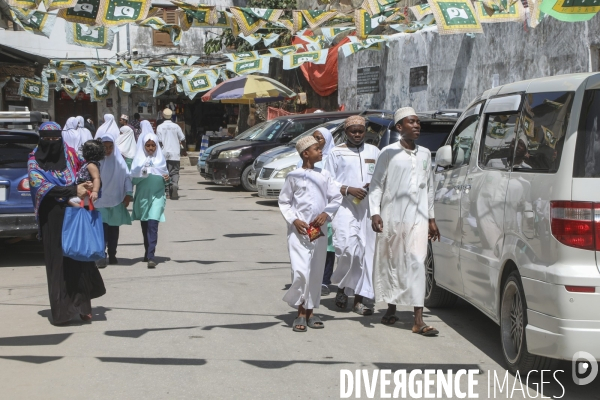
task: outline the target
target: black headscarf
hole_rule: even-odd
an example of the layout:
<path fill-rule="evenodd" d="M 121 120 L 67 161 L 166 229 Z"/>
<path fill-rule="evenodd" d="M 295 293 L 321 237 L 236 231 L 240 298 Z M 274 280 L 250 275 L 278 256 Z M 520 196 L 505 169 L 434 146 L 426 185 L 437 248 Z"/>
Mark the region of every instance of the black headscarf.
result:
<path fill-rule="evenodd" d="M 49 140 L 40 138 L 35 156 L 36 161 L 41 168 L 46 171 L 61 171 L 66 169 L 66 162 L 64 146 L 62 137 L 58 140 Z"/>

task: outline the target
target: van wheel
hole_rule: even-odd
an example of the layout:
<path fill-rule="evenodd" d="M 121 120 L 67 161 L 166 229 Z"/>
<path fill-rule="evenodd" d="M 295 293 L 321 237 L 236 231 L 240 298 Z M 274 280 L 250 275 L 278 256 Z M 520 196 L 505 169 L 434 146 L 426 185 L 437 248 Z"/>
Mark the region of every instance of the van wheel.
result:
<path fill-rule="evenodd" d="M 445 308 L 454 306 L 458 298 L 457 296 L 443 288 L 439 287 L 436 283 L 434 275 L 434 261 L 431 241 L 429 241 L 428 246 L 427 257 L 425 262 L 426 272 L 426 289 L 424 305 L 429 308 Z"/>
<path fill-rule="evenodd" d="M 248 179 L 248 175 L 252 169 L 252 165 L 248 165 L 243 171 L 241 177 L 241 185 L 244 190 L 250 192 L 257 191 L 257 187 L 255 184 L 251 184 Z"/>
<path fill-rule="evenodd" d="M 500 324 L 501 342 L 505 361 L 511 374 L 515 374 L 518 370 L 521 375 L 525 374 L 531 370 L 551 369 L 556 365 L 556 360 L 531 354 L 527 350 L 527 345 L 525 329 L 527 325 L 527 310 L 526 301 L 519 274 L 516 270 L 510 273 L 504 284 L 502 292 L 500 315 Z"/>

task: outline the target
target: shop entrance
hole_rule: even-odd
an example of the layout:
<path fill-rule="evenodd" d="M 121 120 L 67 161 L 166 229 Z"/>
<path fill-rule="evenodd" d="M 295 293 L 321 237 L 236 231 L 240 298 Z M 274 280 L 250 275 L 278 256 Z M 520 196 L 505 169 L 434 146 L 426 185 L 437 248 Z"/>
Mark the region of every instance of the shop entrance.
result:
<path fill-rule="evenodd" d="M 98 126 L 96 119 L 97 117 L 97 102 L 90 102 L 90 95 L 83 92 L 79 92 L 74 101 L 67 93 L 63 91 L 55 93 L 55 105 L 54 109 L 55 115 L 53 117 L 56 122 L 63 126 L 70 117 L 81 116 L 88 114 L 92 116 L 94 123 Z"/>
<path fill-rule="evenodd" d="M 27 107 L 31 112 L 31 102 L 29 98 L 21 97 L 18 93 L 19 83 L 15 82 L 12 79 L 7 82 L 2 91 L 3 99 L 2 98 L 3 111 L 22 110 L 22 107 Z"/>

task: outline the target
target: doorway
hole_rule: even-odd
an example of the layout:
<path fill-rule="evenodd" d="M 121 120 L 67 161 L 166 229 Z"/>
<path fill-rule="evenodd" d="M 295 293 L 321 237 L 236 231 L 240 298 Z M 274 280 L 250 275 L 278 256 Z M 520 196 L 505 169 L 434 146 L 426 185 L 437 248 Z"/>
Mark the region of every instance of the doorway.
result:
<path fill-rule="evenodd" d="M 96 125 L 97 111 L 97 102 L 91 102 L 90 95 L 83 92 L 79 92 L 74 101 L 67 93 L 63 91 L 55 93 L 54 113 L 53 120 L 63 126 L 70 117 L 79 116 L 84 116 L 87 114 L 91 115 Z"/>

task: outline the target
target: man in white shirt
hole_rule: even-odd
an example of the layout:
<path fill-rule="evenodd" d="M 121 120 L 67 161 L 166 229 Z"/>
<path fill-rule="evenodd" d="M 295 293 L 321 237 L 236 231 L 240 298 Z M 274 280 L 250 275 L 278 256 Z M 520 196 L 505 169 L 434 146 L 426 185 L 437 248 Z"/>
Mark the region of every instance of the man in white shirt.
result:
<path fill-rule="evenodd" d="M 178 187 L 180 163 L 181 146 L 183 146 L 183 155 L 186 156 L 185 145 L 186 147 L 185 137 L 181 129 L 178 125 L 171 121 L 172 114 L 172 110 L 168 108 L 163 110 L 163 116 L 165 120 L 157 129 L 157 136 L 161 146 L 163 153 L 165 157 L 170 178 L 170 182 L 167 186 L 167 197 L 173 200 L 178 200 Z"/>

